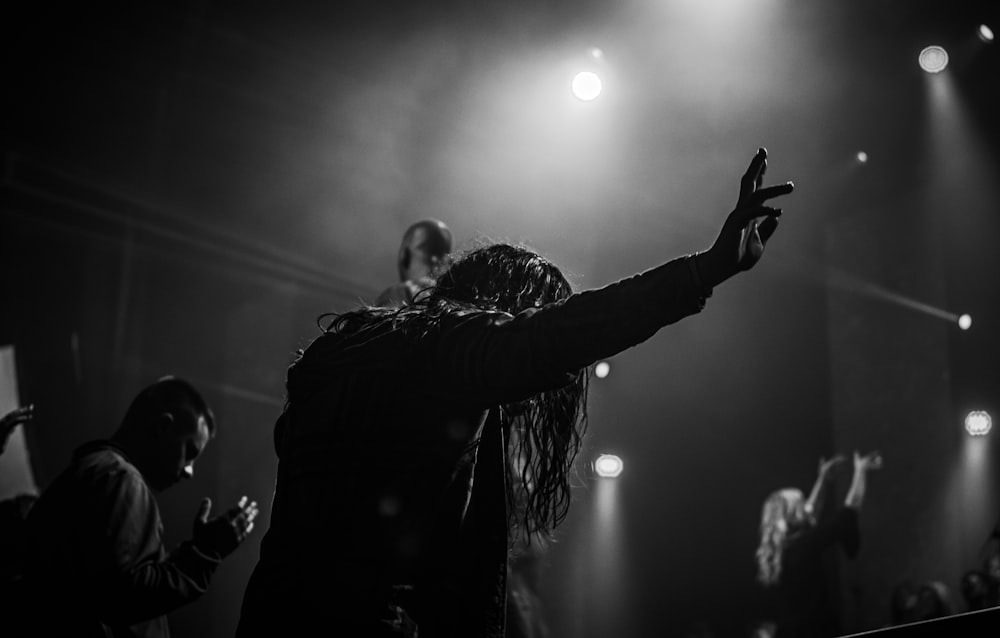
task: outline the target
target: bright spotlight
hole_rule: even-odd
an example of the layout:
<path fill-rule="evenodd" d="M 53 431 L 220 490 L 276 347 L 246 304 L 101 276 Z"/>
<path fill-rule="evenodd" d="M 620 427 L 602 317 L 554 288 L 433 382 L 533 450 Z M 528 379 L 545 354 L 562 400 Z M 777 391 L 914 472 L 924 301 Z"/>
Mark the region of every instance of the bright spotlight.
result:
<path fill-rule="evenodd" d="M 605 361 L 601 361 L 596 364 L 594 369 L 595 375 L 599 378 L 605 378 L 609 375 L 610 369 L 610 364 Z"/>
<path fill-rule="evenodd" d="M 934 74 L 942 71 L 948 66 L 948 55 L 944 48 L 936 45 L 932 45 L 925 48 L 921 51 L 918 58 L 920 66 L 925 72 Z"/>
<path fill-rule="evenodd" d="M 967 314 L 962 314 L 958 319 L 958 324 L 961 330 L 968 330 L 972 324 L 972 320 L 971 315 Z"/>
<path fill-rule="evenodd" d="M 616 478 L 623 472 L 623 462 L 621 458 L 612 454 L 603 454 L 598 456 L 594 463 L 594 469 L 598 476 L 606 478 Z"/>
<path fill-rule="evenodd" d="M 856 155 L 857 161 L 862 164 L 867 163 L 868 159 L 868 154 L 864 151 L 859 151 Z"/>
<path fill-rule="evenodd" d="M 579 99 L 583 101 L 591 101 L 597 98 L 600 94 L 602 90 L 602 84 L 600 78 L 596 73 L 585 71 L 577 74 L 572 81 L 572 93 Z"/>
<path fill-rule="evenodd" d="M 992 424 L 990 415 L 986 411 L 978 410 L 969 412 L 965 418 L 965 430 L 972 436 L 985 436 L 991 430 Z"/>
<path fill-rule="evenodd" d="M 992 30 L 989 26 L 985 24 L 981 24 L 978 29 L 978 35 L 980 39 L 984 42 L 991 43 L 994 39 L 994 34 Z"/>

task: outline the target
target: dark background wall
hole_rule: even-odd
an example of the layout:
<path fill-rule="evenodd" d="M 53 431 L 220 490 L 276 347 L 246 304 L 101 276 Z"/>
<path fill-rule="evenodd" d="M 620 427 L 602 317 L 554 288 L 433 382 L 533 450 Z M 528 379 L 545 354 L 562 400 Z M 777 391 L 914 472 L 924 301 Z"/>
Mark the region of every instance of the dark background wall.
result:
<path fill-rule="evenodd" d="M 282 402 L 284 367 L 315 333 L 315 316 L 372 298 L 395 277 L 395 252 L 404 227 L 423 216 L 442 218 L 463 243 L 480 236 L 525 240 L 566 268 L 580 288 L 597 286 L 709 245 L 735 197 L 738 179 L 757 145 L 769 146 L 771 180 L 796 180 L 781 227 L 759 269 L 718 289 L 705 312 L 614 358 L 611 377 L 593 382 L 591 425 L 576 503 L 550 554 L 542 585 L 557 636 L 676 635 L 703 621 L 719 635 L 743 635 L 770 611 L 767 597 L 753 583 L 759 505 L 771 490 L 790 484 L 808 489 L 821 454 L 881 448 L 888 466 L 873 481 L 863 521 L 864 553 L 841 573 L 848 629 L 867 629 L 887 622 L 889 591 L 902 578 L 939 578 L 951 586 L 972 565 L 997 514 L 993 444 L 972 451 L 959 427 L 967 409 L 997 407 L 998 144 L 998 50 L 975 39 L 978 22 L 997 23 L 995 6 L 968 2 L 711 2 L 615 2 L 162 3 L 21 7 L 4 20 L 3 179 L 0 189 L 0 342 L 16 346 L 21 400 L 37 404 L 36 424 L 27 433 L 37 480 L 44 488 L 82 441 L 110 434 L 136 390 L 165 372 L 185 376 L 204 388 L 222 426 L 193 481 L 161 496 L 169 541 L 185 539 L 200 495 L 210 495 L 221 506 L 246 493 L 267 505 L 275 474 L 270 428 Z M 220 571 L 208 596 L 171 617 L 176 635 L 231 634 L 260 537 L 257 533 Z M 590 105 L 569 98 L 568 80 L 579 65 L 598 66 L 607 92 Z M 592 479 L 585 464 L 602 450 L 623 456 L 626 472 L 613 487 Z M 916 68 L 916 51 L 932 41 L 950 47 L 949 72 L 933 79 Z M 918 309 L 918 304 L 974 315 L 970 332 Z M 586 54 L 594 45 L 606 53 L 600 64 Z"/>

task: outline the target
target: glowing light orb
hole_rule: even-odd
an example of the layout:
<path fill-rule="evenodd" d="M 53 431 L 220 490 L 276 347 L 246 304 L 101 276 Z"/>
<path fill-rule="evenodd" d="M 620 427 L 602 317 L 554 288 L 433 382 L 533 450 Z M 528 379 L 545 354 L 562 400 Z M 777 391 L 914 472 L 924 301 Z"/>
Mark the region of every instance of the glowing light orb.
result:
<path fill-rule="evenodd" d="M 864 151 L 859 151 L 856 155 L 857 161 L 862 164 L 867 163 L 868 159 L 868 154 Z"/>
<path fill-rule="evenodd" d="M 616 478 L 623 472 L 623 462 L 621 458 L 612 454 L 603 454 L 598 456 L 594 463 L 594 469 L 598 476 L 606 478 Z"/>
<path fill-rule="evenodd" d="M 972 320 L 971 315 L 967 314 L 962 314 L 958 319 L 958 324 L 961 330 L 968 330 L 972 324 Z"/>
<path fill-rule="evenodd" d="M 591 57 L 596 60 L 602 59 L 604 57 L 604 53 L 601 48 L 596 47 L 592 47 L 589 52 Z"/>
<path fill-rule="evenodd" d="M 992 422 L 990 415 L 986 411 L 978 410 L 969 412 L 965 418 L 965 430 L 972 436 L 985 436 L 991 430 Z"/>
<path fill-rule="evenodd" d="M 595 375 L 599 378 L 605 378 L 609 375 L 610 371 L 610 364 L 605 361 L 601 361 L 596 364 L 594 370 Z"/>
<path fill-rule="evenodd" d="M 591 101 L 597 98 L 602 92 L 602 83 L 599 76 L 595 73 L 586 71 L 577 74 L 572 81 L 572 91 L 575 97 L 583 101 Z"/>
<path fill-rule="evenodd" d="M 933 74 L 943 71 L 948 66 L 948 55 L 944 48 L 936 45 L 932 45 L 925 48 L 920 52 L 918 60 L 920 66 L 925 72 Z"/>
<path fill-rule="evenodd" d="M 981 24 L 978 29 L 978 35 L 980 39 L 984 42 L 991 43 L 994 39 L 994 34 L 992 30 L 989 26 L 985 24 Z"/>

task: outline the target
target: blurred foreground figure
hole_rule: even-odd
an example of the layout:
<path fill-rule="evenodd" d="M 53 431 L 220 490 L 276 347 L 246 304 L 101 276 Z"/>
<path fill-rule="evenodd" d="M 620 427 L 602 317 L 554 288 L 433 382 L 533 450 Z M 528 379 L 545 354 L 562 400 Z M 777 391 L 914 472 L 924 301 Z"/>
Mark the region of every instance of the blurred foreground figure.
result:
<path fill-rule="evenodd" d="M 479 638 L 505 635 L 508 550 L 516 537 L 549 532 L 566 516 L 570 496 L 569 475 L 585 427 L 586 366 L 651 338 L 661 327 L 701 311 L 714 286 L 757 263 L 781 213 L 764 202 L 792 191 L 792 184 L 761 188 L 767 153 L 760 148 L 743 178 L 737 204 L 710 250 L 674 260 L 601 289 L 574 294 L 559 268 L 529 249 L 505 244 L 488 245 L 457 258 L 429 292 L 402 308 L 366 307 L 336 317 L 288 369 L 286 409 L 274 429 L 279 465 L 270 525 L 244 598 L 238 636 L 311 635 Z"/>
<path fill-rule="evenodd" d="M 397 307 L 411 303 L 418 293 L 433 286 L 438 269 L 442 266 L 453 247 L 452 233 L 443 222 L 432 219 L 425 219 L 412 224 L 405 233 L 400 247 L 397 262 L 400 283 L 391 286 L 381 293 L 375 302 L 375 306 Z"/>
<path fill-rule="evenodd" d="M 34 408 L 33 403 L 28 405 L 14 410 L 4 415 L 0 420 L 0 455 L 4 452 L 10 437 L 18 426 L 26 426 L 30 425 L 33 416 Z"/>
<path fill-rule="evenodd" d="M 839 544 L 848 556 L 853 558 L 859 550 L 860 542 L 858 515 L 865 498 L 868 472 L 882 467 L 882 458 L 876 453 L 862 456 L 855 451 L 853 478 L 842 506 L 826 516 L 822 511 L 823 494 L 834 467 L 843 461 L 843 456 L 820 461 L 817 480 L 807 500 L 799 489 L 787 488 L 772 493 L 763 505 L 760 529 L 760 544 L 756 553 L 758 564 L 758 581 L 776 590 L 778 602 L 775 638 L 801 637 L 816 638 L 839 635 L 839 617 L 823 566 L 823 558 L 828 549 Z"/>
<path fill-rule="evenodd" d="M 161 517 L 153 494 L 193 476 L 193 465 L 215 432 L 214 416 L 198 392 L 185 381 L 167 376 L 143 390 L 132 402 L 121 425 L 110 440 L 89 442 L 76 450 L 70 465 L 41 496 L 29 515 L 26 562 L 20 595 L 26 604 L 18 615 L 29 626 L 23 627 L 24 636 L 120 636 L 169 637 L 166 614 L 204 594 L 215 569 L 251 532 L 258 507 L 244 498 L 225 514 L 209 519 L 211 500 L 204 498 L 195 515 L 193 537 L 168 554 L 163 545 Z"/>

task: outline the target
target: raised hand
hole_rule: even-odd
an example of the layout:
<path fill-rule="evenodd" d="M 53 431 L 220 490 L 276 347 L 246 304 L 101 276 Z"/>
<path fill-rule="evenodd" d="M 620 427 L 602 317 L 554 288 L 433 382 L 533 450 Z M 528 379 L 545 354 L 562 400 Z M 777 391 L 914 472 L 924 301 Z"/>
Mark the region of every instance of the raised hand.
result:
<path fill-rule="evenodd" d="M 762 188 L 763 179 L 767 165 L 767 149 L 759 148 L 741 181 L 739 195 L 735 208 L 726 219 L 713 246 L 699 256 L 698 266 L 706 285 L 713 287 L 737 273 L 752 268 L 762 256 L 767 242 L 776 230 L 782 210 L 764 204 L 775 197 L 791 193 L 794 187 L 792 182 Z"/>
<path fill-rule="evenodd" d="M 823 477 L 827 477 L 834 468 L 846 460 L 843 455 L 837 455 L 829 459 L 820 458 L 818 469 L 819 476 Z"/>
<path fill-rule="evenodd" d="M 854 466 L 856 470 L 867 471 L 881 469 L 883 462 L 882 458 L 878 450 L 862 456 L 858 451 L 854 451 Z"/>
<path fill-rule="evenodd" d="M 248 502 L 247 496 L 242 496 L 237 505 L 220 515 L 209 519 L 209 514 L 212 506 L 211 499 L 205 497 L 200 505 L 194 523 L 194 532 L 192 541 L 195 547 L 204 552 L 218 554 L 222 559 L 230 554 L 248 537 L 254 526 L 254 520 L 260 511 L 255 501 Z"/>
<path fill-rule="evenodd" d="M 0 420 L 0 454 L 4 451 L 10 436 L 15 428 L 20 425 L 27 426 L 31 421 L 33 416 L 34 404 L 29 405 L 18 408 L 4 415 Z"/>

